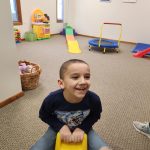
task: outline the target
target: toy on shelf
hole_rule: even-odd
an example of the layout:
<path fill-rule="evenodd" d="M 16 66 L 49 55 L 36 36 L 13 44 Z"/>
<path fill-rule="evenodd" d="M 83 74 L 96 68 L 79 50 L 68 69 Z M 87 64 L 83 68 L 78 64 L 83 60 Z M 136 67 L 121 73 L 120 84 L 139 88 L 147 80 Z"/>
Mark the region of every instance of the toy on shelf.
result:
<path fill-rule="evenodd" d="M 16 42 L 16 43 L 20 43 L 21 41 L 21 34 L 20 30 L 19 30 L 16 28 L 14 28 L 14 34 Z"/>
<path fill-rule="evenodd" d="M 50 19 L 50 17 L 46 14 L 44 14 L 43 23 L 49 23 Z"/>
<path fill-rule="evenodd" d="M 87 136 L 85 133 L 84 136 L 83 141 L 80 143 L 67 143 L 61 142 L 60 135 L 60 133 L 57 133 L 56 142 L 55 146 L 55 150 L 87 150 Z"/>
<path fill-rule="evenodd" d="M 36 35 L 38 40 L 45 39 L 51 38 L 50 37 L 50 19 L 48 15 L 43 13 L 40 9 L 35 9 L 37 10 L 34 10 L 32 14 L 32 19 L 31 17 L 32 21 L 32 25 L 33 31 Z"/>

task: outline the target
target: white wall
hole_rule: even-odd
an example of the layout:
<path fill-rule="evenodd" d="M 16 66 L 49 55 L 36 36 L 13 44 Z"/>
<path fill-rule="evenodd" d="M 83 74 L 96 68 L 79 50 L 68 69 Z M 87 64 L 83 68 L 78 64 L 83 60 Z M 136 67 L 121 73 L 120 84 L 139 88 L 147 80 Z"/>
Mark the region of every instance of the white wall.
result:
<path fill-rule="evenodd" d="M 123 36 L 122 41 L 137 42 L 150 43 L 150 22 L 149 18 L 150 12 L 149 6 L 150 8 L 150 1 L 148 0 L 137 0 L 137 3 L 123 3 L 122 0 L 111 0 L 111 3 L 100 2 L 100 0 L 72 0 L 68 3 L 70 3 L 69 10 L 70 8 L 69 16 L 70 14 L 69 20 L 70 24 L 72 24 L 78 33 L 85 35 L 98 36 L 99 36 L 100 30 L 100 25 L 104 22 L 118 22 L 123 24 Z M 109 34 L 105 37 L 110 36 Z"/>
<path fill-rule="evenodd" d="M 21 4 L 22 15 L 23 25 L 17 26 L 17 28 L 21 31 L 22 35 L 23 36 L 25 32 L 31 30 L 31 16 L 33 11 L 38 8 L 42 10 L 43 12 L 44 13 L 48 14 L 50 18 L 50 24 L 51 28 L 50 26 L 51 32 L 52 34 L 59 33 L 62 29 L 63 28 L 63 24 L 61 23 L 57 23 L 56 20 L 56 0 L 20 0 Z"/>
<path fill-rule="evenodd" d="M 21 86 L 19 73 L 17 61 L 17 55 L 16 46 L 13 33 L 13 26 L 11 18 L 10 4 L 9 0 L 1 0 L 0 3 L 0 9 L 2 13 L 0 13 L 0 21 L 1 19 L 0 28 L 0 102 L 21 92 L 22 91 Z"/>
<path fill-rule="evenodd" d="M 69 23 L 75 28 L 77 32 L 81 34 L 95 36 L 99 36 L 100 29 L 100 25 L 104 22 L 119 22 L 123 24 L 123 39 L 121 40 L 132 42 L 137 42 L 150 43 L 150 23 L 149 18 L 150 10 L 149 8 L 150 4 L 150 0 L 137 0 L 137 3 L 122 3 L 122 0 L 114 0 L 110 3 L 103 3 L 98 0 L 69 0 L 65 0 L 65 3 L 69 4 L 69 7 L 67 18 L 64 19 Z M 13 33 L 13 24 L 12 26 L 10 7 L 9 0 L 0 0 L 0 9 L 2 13 L 0 13 L 1 26 L 0 35 L 0 101 L 12 96 L 22 91 L 21 88 L 20 78 L 18 70 L 16 46 Z M 56 23 L 56 0 L 21 0 L 22 13 L 23 25 L 17 26 L 21 31 L 23 33 L 31 29 L 31 17 L 32 11 L 36 9 L 36 8 L 40 8 L 43 12 L 49 14 L 51 21 L 51 31 L 54 35 L 54 33 L 59 33 L 61 29 L 62 31 L 63 23 Z M 107 32 L 107 36 L 111 36 L 111 34 Z"/>
<path fill-rule="evenodd" d="M 69 4 L 69 10 L 66 10 L 67 14 L 65 17 L 65 22 L 67 22 L 71 24 L 76 30 L 79 34 L 87 35 L 91 36 L 95 36 L 99 37 L 100 27 L 100 25 L 104 22 L 117 22 L 122 23 L 123 27 L 123 35 L 122 40 L 124 41 L 133 42 L 137 42 L 150 43 L 150 29 L 149 31 L 150 24 L 149 17 L 150 11 L 149 7 L 150 5 L 150 1 L 148 0 L 137 0 L 137 3 L 123 3 L 123 0 L 111 0 L 111 3 L 100 2 L 100 0 L 64 0 L 65 2 L 65 8 L 68 8 L 67 4 L 68 6 Z M 32 11 L 36 9 L 36 8 L 40 8 L 43 12 L 48 14 L 50 16 L 51 22 L 51 32 L 52 34 L 59 33 L 62 29 L 64 24 L 60 23 L 56 23 L 56 0 L 21 0 L 22 13 L 23 25 L 17 27 L 21 30 L 22 34 L 27 31 L 31 29 L 31 17 Z M 112 36 L 112 39 L 115 34 L 110 35 L 111 32 L 108 33 L 110 34 L 106 34 L 106 37 Z"/>

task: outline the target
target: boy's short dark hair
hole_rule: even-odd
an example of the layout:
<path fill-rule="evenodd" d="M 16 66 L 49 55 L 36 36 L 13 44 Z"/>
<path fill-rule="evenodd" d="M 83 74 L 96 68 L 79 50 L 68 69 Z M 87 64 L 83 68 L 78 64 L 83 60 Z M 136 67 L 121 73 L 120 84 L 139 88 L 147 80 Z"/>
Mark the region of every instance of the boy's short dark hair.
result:
<path fill-rule="evenodd" d="M 85 64 L 89 66 L 88 63 L 85 62 L 85 61 L 78 59 L 71 59 L 69 60 L 64 62 L 61 66 L 59 72 L 60 79 L 64 79 L 64 75 L 69 65 L 75 63 L 81 63 Z"/>

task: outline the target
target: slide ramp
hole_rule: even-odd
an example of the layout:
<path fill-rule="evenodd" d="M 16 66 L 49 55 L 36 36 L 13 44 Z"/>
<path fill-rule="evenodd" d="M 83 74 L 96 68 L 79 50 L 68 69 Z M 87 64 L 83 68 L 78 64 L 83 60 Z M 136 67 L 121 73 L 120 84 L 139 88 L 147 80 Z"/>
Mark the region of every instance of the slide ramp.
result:
<path fill-rule="evenodd" d="M 66 34 L 66 38 L 68 47 L 68 52 L 71 53 L 81 53 L 81 51 L 79 47 L 78 41 L 76 40 L 75 40 L 73 32 L 73 28 L 70 26 L 66 26 L 65 30 Z"/>

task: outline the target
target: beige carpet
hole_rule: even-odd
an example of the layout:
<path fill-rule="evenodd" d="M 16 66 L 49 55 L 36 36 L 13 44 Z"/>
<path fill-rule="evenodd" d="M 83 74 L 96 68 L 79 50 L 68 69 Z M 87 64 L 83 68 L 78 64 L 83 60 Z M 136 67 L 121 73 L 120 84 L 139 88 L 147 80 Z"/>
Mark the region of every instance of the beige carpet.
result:
<path fill-rule="evenodd" d="M 102 118 L 95 124 L 94 128 L 114 150 L 150 150 L 150 139 L 136 132 L 132 125 L 133 120 L 146 121 L 150 121 L 150 58 L 136 58 L 132 57 L 132 53 L 130 52 L 134 45 L 126 44 L 121 44 L 119 53 L 112 53 L 112 52 L 104 54 L 98 50 L 92 51 L 88 51 L 88 42 L 89 38 L 78 36 L 76 38 L 82 51 L 82 54 L 72 54 L 67 52 L 67 46 L 64 36 L 53 36 L 52 39 L 32 42 L 22 42 L 21 44 L 17 44 L 18 60 L 27 60 L 41 65 L 42 71 L 38 88 L 37 89 L 25 92 L 25 96 L 10 104 L 4 107 L 0 111 L 0 150 L 28 150 L 31 145 L 44 133 L 48 126 L 38 118 L 38 112 L 42 102 L 49 92 L 57 89 L 58 70 L 62 62 L 71 58 L 78 58 L 83 59 L 90 64 L 92 76 L 91 90 L 95 91 L 101 98 L 103 108 Z"/>

